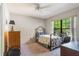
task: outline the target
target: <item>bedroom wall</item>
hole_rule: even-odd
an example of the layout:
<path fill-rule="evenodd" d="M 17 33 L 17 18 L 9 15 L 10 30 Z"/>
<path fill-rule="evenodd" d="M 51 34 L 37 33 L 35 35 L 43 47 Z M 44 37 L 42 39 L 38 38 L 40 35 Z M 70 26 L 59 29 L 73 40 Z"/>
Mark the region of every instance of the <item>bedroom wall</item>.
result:
<path fill-rule="evenodd" d="M 76 25 L 76 38 L 79 42 L 79 15 L 77 16 Z"/>
<path fill-rule="evenodd" d="M 74 30 L 75 30 L 76 39 L 79 40 L 78 37 L 79 39 L 79 8 L 75 8 L 75 9 L 64 12 L 60 14 L 53 16 L 55 17 L 51 17 L 51 18 L 46 20 L 46 28 L 48 33 L 51 33 L 52 31 L 51 22 L 57 19 L 60 19 L 72 16 L 77 16 L 76 25 L 74 26 L 76 26 Z"/>
<path fill-rule="evenodd" d="M 34 18 L 21 15 L 19 15 L 11 13 L 10 16 L 10 20 L 14 20 L 15 22 L 15 29 L 16 31 L 20 31 L 21 33 L 21 44 L 28 42 L 30 39 L 34 37 L 35 32 L 35 28 L 37 28 L 39 26 L 44 26 L 42 27 L 46 26 L 44 24 L 44 20 Z"/>
<path fill-rule="evenodd" d="M 4 44 L 5 44 L 4 41 L 4 35 L 6 24 L 6 20 L 9 20 L 10 16 L 9 15 L 8 6 L 6 4 L 2 4 L 1 7 L 2 9 L 1 13 L 2 11 L 2 55 L 4 55 L 4 47 L 5 49 Z"/>
<path fill-rule="evenodd" d="M 2 26 L 1 28 L 2 22 L 2 15 L 1 4 L 0 6 L 0 57 L 1 55 L 1 49 L 2 43 L 1 45 L 2 41 L 1 39 L 2 37 L 2 31 L 1 33 Z"/>

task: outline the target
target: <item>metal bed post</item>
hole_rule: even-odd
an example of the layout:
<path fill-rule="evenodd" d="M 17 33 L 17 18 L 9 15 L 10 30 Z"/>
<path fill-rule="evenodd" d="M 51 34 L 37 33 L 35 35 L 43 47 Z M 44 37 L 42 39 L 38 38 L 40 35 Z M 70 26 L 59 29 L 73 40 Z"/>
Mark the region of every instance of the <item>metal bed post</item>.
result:
<path fill-rule="evenodd" d="M 50 48 L 49 46 L 51 52 L 52 48 L 51 50 L 52 46 L 52 39 L 51 38 L 53 33 L 51 34 L 50 35 Z"/>

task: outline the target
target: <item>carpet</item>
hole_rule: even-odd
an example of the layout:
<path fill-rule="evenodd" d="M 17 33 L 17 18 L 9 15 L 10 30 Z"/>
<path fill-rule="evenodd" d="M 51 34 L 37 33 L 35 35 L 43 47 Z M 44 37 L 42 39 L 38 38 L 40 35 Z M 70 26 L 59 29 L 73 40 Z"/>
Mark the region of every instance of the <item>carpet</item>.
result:
<path fill-rule="evenodd" d="M 46 48 L 37 43 L 30 43 L 26 44 L 23 44 L 21 47 L 21 56 L 59 56 L 60 54 L 60 48 L 58 48 L 54 50 L 50 51 Z"/>

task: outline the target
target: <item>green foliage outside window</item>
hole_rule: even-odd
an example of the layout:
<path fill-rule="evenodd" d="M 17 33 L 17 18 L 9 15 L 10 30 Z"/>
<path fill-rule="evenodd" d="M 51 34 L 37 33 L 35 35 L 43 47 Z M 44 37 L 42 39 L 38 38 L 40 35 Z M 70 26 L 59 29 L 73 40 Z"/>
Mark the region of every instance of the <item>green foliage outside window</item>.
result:
<path fill-rule="evenodd" d="M 61 20 L 55 20 L 54 23 L 54 33 L 59 34 L 57 35 L 61 34 L 61 29 L 62 27 L 62 32 L 65 33 L 71 34 L 70 33 L 70 18 L 67 18 L 63 19 L 61 23 Z M 60 24 L 62 23 L 62 25 Z"/>
<path fill-rule="evenodd" d="M 60 28 L 61 27 L 60 24 L 61 23 L 60 20 L 56 20 L 55 22 L 54 20 L 54 28 Z"/>
<path fill-rule="evenodd" d="M 68 18 L 66 18 L 62 20 L 62 28 L 70 28 L 70 19 Z"/>

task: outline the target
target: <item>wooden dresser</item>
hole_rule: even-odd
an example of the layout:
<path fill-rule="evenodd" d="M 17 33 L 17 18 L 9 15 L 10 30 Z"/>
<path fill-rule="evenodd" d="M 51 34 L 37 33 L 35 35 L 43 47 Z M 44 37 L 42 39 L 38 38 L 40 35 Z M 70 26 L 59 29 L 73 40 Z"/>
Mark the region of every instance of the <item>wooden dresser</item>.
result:
<path fill-rule="evenodd" d="M 4 46 L 4 55 L 6 55 L 7 51 L 11 48 L 20 48 L 20 31 L 10 31 L 8 32 L 4 32 L 4 43 L 5 41 Z"/>

